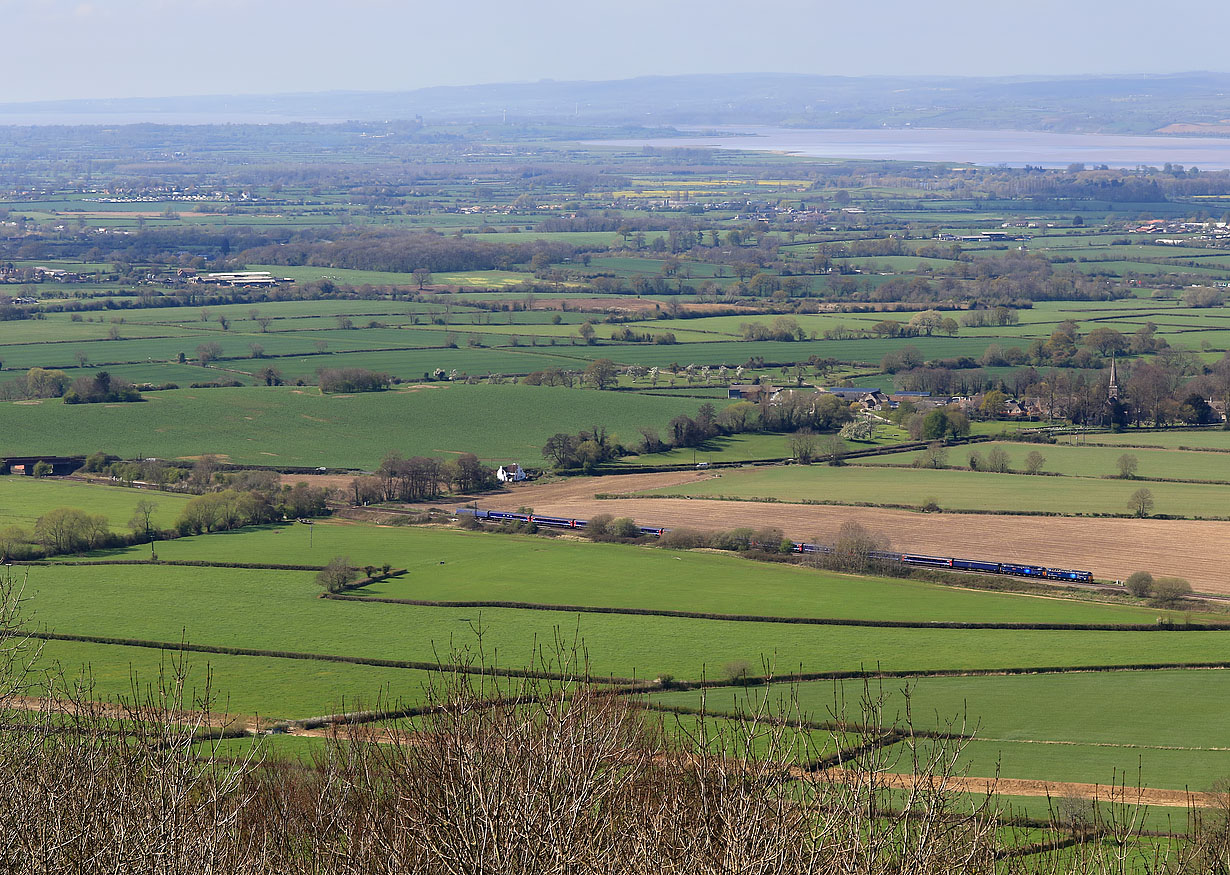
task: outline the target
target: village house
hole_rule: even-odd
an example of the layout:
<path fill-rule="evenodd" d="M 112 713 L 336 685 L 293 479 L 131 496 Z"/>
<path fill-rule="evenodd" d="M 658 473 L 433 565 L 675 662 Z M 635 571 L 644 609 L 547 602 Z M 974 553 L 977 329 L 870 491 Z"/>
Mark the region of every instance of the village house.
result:
<path fill-rule="evenodd" d="M 834 387 L 830 388 L 820 388 L 821 392 L 835 395 L 845 401 L 853 403 L 857 402 L 867 410 L 880 410 L 890 408 L 892 405 L 887 395 L 877 388 L 849 387 Z"/>
<path fill-rule="evenodd" d="M 498 467 L 496 474 L 497 479 L 502 483 L 522 482 L 528 479 L 526 474 L 519 464 L 515 463 L 511 463 Z"/>
<path fill-rule="evenodd" d="M 728 388 L 728 400 L 744 400 L 754 402 L 758 402 L 765 399 L 774 400 L 780 395 L 781 389 L 767 384 L 731 384 Z"/>

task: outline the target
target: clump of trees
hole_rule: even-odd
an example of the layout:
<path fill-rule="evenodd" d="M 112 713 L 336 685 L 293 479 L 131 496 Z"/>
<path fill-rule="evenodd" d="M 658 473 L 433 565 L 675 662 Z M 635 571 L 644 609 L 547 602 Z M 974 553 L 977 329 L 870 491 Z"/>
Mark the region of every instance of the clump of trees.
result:
<path fill-rule="evenodd" d="M 38 399 L 62 397 L 71 384 L 71 379 L 63 370 L 35 367 L 28 370 L 25 376 L 0 383 L 0 400 L 15 400 Z"/>
<path fill-rule="evenodd" d="M 770 323 L 753 322 L 740 324 L 740 331 L 744 341 L 782 341 L 787 342 L 804 340 L 808 337 L 796 318 L 785 316 L 775 317 Z"/>
<path fill-rule="evenodd" d="M 234 529 L 244 526 L 270 522 L 280 517 L 269 496 L 259 492 L 243 492 L 227 489 L 222 491 L 204 494 L 191 499 L 181 513 L 176 523 L 176 528 L 180 534 L 189 535 Z"/>
<path fill-rule="evenodd" d="M 559 368 L 548 368 L 541 371 L 534 371 L 521 378 L 521 384 L 535 386 L 565 386 L 570 388 L 576 385 L 580 375 L 576 372 Z"/>
<path fill-rule="evenodd" d="M 1137 571 L 1128 577 L 1124 583 L 1126 590 L 1135 597 L 1149 600 L 1151 604 L 1160 607 L 1171 607 L 1181 603 L 1193 595 L 1193 588 L 1188 580 L 1177 577 L 1165 577 L 1155 578 L 1148 571 Z"/>
<path fill-rule="evenodd" d="M 224 487 L 217 491 L 207 492 L 190 500 L 175 523 L 176 532 L 185 535 L 223 531 L 250 525 L 260 525 L 286 518 L 307 518 L 327 515 L 331 490 L 301 482 L 291 485 L 279 485 L 275 483 L 248 489 Z M 230 481 L 240 488 L 246 484 L 243 477 Z"/>
<path fill-rule="evenodd" d="M 348 587 L 357 577 L 357 569 L 352 566 L 348 556 L 336 556 L 322 569 L 317 573 L 315 579 L 317 583 L 330 593 L 337 593 Z"/>
<path fill-rule="evenodd" d="M 375 474 L 355 478 L 350 482 L 349 495 L 355 505 L 383 502 L 415 502 L 439 497 L 450 485 L 458 492 L 478 492 L 493 488 L 497 483 L 494 469 L 485 465 L 472 453 L 466 453 L 446 462 L 434 458 L 418 456 L 407 459 L 395 451 L 386 455 Z"/>
<path fill-rule="evenodd" d="M 34 529 L 34 539 L 43 549 L 47 555 L 52 555 L 81 552 L 106 546 L 113 539 L 106 516 L 87 513 L 77 508 L 61 507 L 47 512 L 37 519 Z"/>
<path fill-rule="evenodd" d="M 579 468 L 588 471 L 601 464 L 611 461 L 624 453 L 624 448 L 602 427 L 596 426 L 587 430 L 583 430 L 576 434 L 558 433 L 549 438 L 543 448 L 543 454 L 557 469 L 574 469 Z"/>
<path fill-rule="evenodd" d="M 594 360 L 585 370 L 581 378 L 585 383 L 601 390 L 610 388 L 618 383 L 619 371 L 618 367 L 611 359 L 602 358 Z"/>
<path fill-rule="evenodd" d="M 924 414 L 906 412 L 903 423 L 913 440 L 935 441 L 967 436 L 971 430 L 971 424 L 966 414 L 954 406 L 932 409 Z"/>
<path fill-rule="evenodd" d="M 389 374 L 375 372 L 364 368 L 319 368 L 317 372 L 318 384 L 322 393 L 351 393 L 381 391 L 387 390 L 391 386 L 392 378 Z"/>
<path fill-rule="evenodd" d="M 1154 582 L 1153 575 L 1146 571 L 1138 571 L 1130 575 L 1125 582 L 1125 587 L 1129 593 L 1138 598 L 1147 598 L 1152 594 Z"/>
<path fill-rule="evenodd" d="M 656 428 L 644 427 L 640 429 L 641 439 L 636 447 L 624 446 L 599 426 L 573 435 L 558 433 L 550 438 L 543 449 L 543 455 L 558 469 L 582 469 L 586 471 L 630 452 L 649 454 L 676 448 L 697 448 L 716 436 L 753 432 L 783 432 L 798 436 L 792 450 L 796 458 L 816 459 L 820 454 L 837 458 L 846 452 L 845 444 L 833 435 L 835 442 L 828 441 L 817 433 L 836 431 L 854 418 L 849 405 L 834 394 L 804 391 L 786 394 L 773 401 L 765 400 L 760 403 L 741 401 L 728 405 L 719 413 L 711 402 L 702 404 L 695 415 L 680 414 L 669 422 L 664 432 Z"/>
<path fill-rule="evenodd" d="M 121 378 L 114 377 L 105 371 L 99 371 L 91 377 L 85 376 L 76 378 L 63 396 L 64 402 L 69 404 L 94 403 L 137 402 L 144 400 L 133 384 Z"/>
<path fill-rule="evenodd" d="M 71 507 L 54 508 L 38 518 L 32 531 L 19 526 L 10 526 L 0 531 L 0 559 L 7 561 L 20 561 L 142 543 L 164 536 L 153 524 L 152 519 L 156 505 L 148 501 L 139 501 L 129 524 L 131 535 L 112 531 L 107 517 Z"/>
<path fill-rule="evenodd" d="M 620 541 L 624 542 L 641 538 L 642 534 L 638 525 L 632 518 L 626 517 L 617 518 L 610 514 L 598 514 L 586 521 L 586 526 L 583 531 L 587 538 L 597 541 Z"/>

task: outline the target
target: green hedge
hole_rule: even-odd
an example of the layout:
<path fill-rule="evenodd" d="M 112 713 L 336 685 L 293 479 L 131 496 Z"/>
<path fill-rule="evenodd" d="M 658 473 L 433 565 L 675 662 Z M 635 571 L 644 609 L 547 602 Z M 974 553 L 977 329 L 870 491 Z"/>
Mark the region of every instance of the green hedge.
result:
<path fill-rule="evenodd" d="M 611 614 L 741 622 L 920 629 L 1086 631 L 1230 631 L 1230 624 L 1188 624 L 1178 625 L 1167 623 L 1137 624 L 1025 623 L 936 621 L 910 621 L 725 614 L 674 610 L 572 605 L 561 605 L 508 601 L 445 601 L 402 599 L 326 593 L 322 597 L 340 600 L 404 605 L 422 607 L 463 608 L 496 608 L 555 612 Z"/>

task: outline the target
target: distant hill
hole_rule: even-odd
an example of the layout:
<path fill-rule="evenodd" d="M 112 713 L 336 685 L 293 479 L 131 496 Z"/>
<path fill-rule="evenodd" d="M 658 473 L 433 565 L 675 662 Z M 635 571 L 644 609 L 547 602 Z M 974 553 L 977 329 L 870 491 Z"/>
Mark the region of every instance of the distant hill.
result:
<path fill-rule="evenodd" d="M 216 121 L 373 121 L 423 117 L 429 122 L 510 120 L 591 125 L 736 124 L 753 123 L 833 128 L 917 126 L 1043 130 L 1073 132 L 1230 134 L 1230 73 L 1183 73 L 1160 75 L 976 78 L 938 77 L 844 77 L 777 74 L 745 74 L 648 77 L 611 81 L 541 82 L 427 88 L 408 92 L 337 92 L 301 94 L 66 101 L 0 105 L 0 122 L 53 123 L 70 117 L 79 122 L 176 121 L 195 116 Z"/>

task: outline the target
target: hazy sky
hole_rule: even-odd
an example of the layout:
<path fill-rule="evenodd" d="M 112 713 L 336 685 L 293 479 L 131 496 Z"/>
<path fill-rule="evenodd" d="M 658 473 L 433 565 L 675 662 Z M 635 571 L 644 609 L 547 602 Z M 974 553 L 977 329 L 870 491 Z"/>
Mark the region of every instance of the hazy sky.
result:
<path fill-rule="evenodd" d="M 799 72 L 848 75 L 934 73 L 972 75 L 1031 73 L 1162 72 L 1230 69 L 1223 41 L 1230 28 L 1230 5 L 1214 0 L 1161 5 L 1153 0 L 1037 0 L 1019 5 L 970 0 L 757 0 L 444 0 L 349 0 L 0 0 L 0 32 L 5 33 L 0 102 L 64 98 L 347 90 L 403 90 L 436 85 L 553 79 L 613 79 L 639 75 L 702 72 Z"/>

